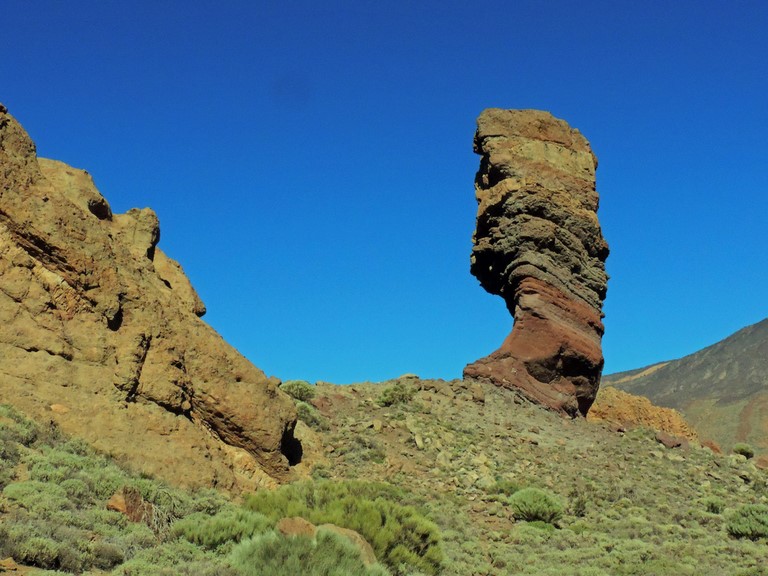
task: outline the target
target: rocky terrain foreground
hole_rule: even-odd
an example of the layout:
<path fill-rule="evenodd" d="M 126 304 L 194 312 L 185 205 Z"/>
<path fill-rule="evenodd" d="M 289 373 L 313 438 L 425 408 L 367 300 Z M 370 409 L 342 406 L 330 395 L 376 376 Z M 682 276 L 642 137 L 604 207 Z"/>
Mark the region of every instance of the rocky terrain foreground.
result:
<path fill-rule="evenodd" d="M 603 334 L 602 305 L 607 289 L 605 262 L 609 252 L 597 219 L 599 199 L 595 186 L 596 158 L 585 137 L 562 121 L 543 111 L 487 109 L 479 116 L 473 149 L 482 157 L 475 184 L 478 207 L 471 271 L 489 293 L 502 296 L 514 320 L 513 330 L 498 351 L 465 367 L 464 377 L 487 380 L 503 387 L 516 388 L 535 401 L 569 415 L 586 415 L 597 393 L 603 365 L 601 339 Z"/>
<path fill-rule="evenodd" d="M 768 473 L 740 454 L 719 455 L 693 441 L 665 443 L 665 437 L 648 428 L 579 419 L 564 419 L 509 390 L 485 382 L 426 380 L 408 376 L 393 381 L 340 386 L 323 383 L 301 386 L 298 427 L 307 441 L 303 467 L 308 477 L 301 486 L 347 486 L 350 481 L 382 491 L 380 500 L 396 489 L 397 503 L 414 509 L 434 523 L 442 556 L 438 571 L 391 571 L 401 575 L 490 576 L 511 575 L 620 576 L 625 575 L 762 576 L 768 563 L 768 538 L 734 538 L 733 519 L 744 506 L 768 510 Z M 164 538 L 145 538 L 140 549 L 130 550 L 137 540 L 116 533 L 117 520 L 101 512 L 91 518 L 110 518 L 110 528 L 91 528 L 91 538 L 113 542 L 125 560 L 112 570 L 88 570 L 87 574 L 141 575 L 160 574 L 216 574 L 234 576 L 242 573 L 225 568 L 232 560 L 225 546 L 208 553 L 185 542 L 189 524 L 182 514 Z M 22 486 L 32 483 L 40 491 L 43 484 L 20 479 L 62 473 L 64 457 L 42 467 L 40 455 L 29 454 L 0 498 L 0 536 L 23 501 Z M 512 503 L 516 492 L 532 486 L 553 497 L 561 514 L 549 522 L 522 520 Z M 136 567 L 153 561 L 156 572 L 142 572 Z M 105 477 L 101 465 L 83 471 Z M 188 517 L 197 525 L 205 522 L 199 514 Z M 202 507 L 211 508 L 211 496 L 204 496 Z M 189 496 L 175 495 L 173 501 L 184 502 Z M 105 508 L 106 496 L 93 505 Z M 146 480 L 134 480 L 135 486 L 144 487 Z M 272 571 L 249 573 L 275 576 Z"/>
<path fill-rule="evenodd" d="M 186 486 L 216 486 L 226 489 L 251 488 L 286 478 L 291 461 L 300 459 L 299 446 L 293 436 L 296 414 L 290 399 L 278 389 L 279 380 L 265 376 L 200 319 L 206 310 L 180 267 L 157 247 L 161 235 L 158 219 L 150 209 L 134 209 L 124 214 L 114 214 L 86 171 L 37 157 L 32 140 L 4 107 L 0 106 L 0 359 L 0 397 L 40 421 L 51 422 L 143 472 Z"/>

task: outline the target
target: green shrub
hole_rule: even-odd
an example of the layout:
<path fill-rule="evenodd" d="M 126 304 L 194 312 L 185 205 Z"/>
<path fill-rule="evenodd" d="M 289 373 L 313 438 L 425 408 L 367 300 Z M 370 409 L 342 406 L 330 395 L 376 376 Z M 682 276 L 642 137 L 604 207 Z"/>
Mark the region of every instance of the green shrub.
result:
<path fill-rule="evenodd" d="M 503 495 L 510 496 L 518 491 L 522 488 L 519 484 L 515 482 L 510 480 L 503 480 L 497 480 L 494 485 L 489 488 L 488 491 L 489 494 L 498 494 Z"/>
<path fill-rule="evenodd" d="M 316 392 L 315 387 L 308 382 L 301 380 L 291 380 L 285 382 L 280 385 L 280 389 L 282 390 L 297 400 L 305 402 L 315 397 Z"/>
<path fill-rule="evenodd" d="M 377 400 L 378 404 L 385 407 L 397 404 L 410 402 L 416 392 L 415 388 L 406 386 L 403 382 L 398 382 L 395 384 L 387 387 L 382 391 Z"/>
<path fill-rule="evenodd" d="M 509 504 L 515 519 L 529 522 L 540 521 L 552 524 L 556 523 L 562 516 L 563 512 L 563 505 L 556 497 L 545 491 L 535 488 L 525 488 L 513 494 L 509 499 Z"/>
<path fill-rule="evenodd" d="M 185 540 L 176 540 L 153 548 L 142 550 L 129 560 L 112 571 L 111 576 L 240 576 L 239 572 L 230 567 L 225 560 L 209 552 L 205 552 L 193 544 Z"/>
<path fill-rule="evenodd" d="M 15 550 L 15 559 L 20 563 L 41 568 L 56 568 L 58 564 L 59 545 L 49 538 L 41 537 L 33 537 L 21 541 Z"/>
<path fill-rule="evenodd" d="M 209 516 L 203 513 L 195 513 L 175 522 L 172 527 L 171 532 L 173 536 L 182 537 L 192 543 L 209 550 L 218 550 L 226 546 L 230 546 L 246 538 L 265 533 L 270 527 L 270 521 L 263 515 L 246 509 L 231 507 L 220 512 L 214 516 Z"/>
<path fill-rule="evenodd" d="M 261 576 L 265 574 L 272 576 L 386 576 L 387 572 L 379 566 L 366 567 L 361 558 L 360 551 L 344 537 L 326 530 L 318 530 L 315 539 L 307 536 L 284 537 L 272 532 L 244 541 L 235 548 L 231 556 L 233 566 L 245 576 Z"/>
<path fill-rule="evenodd" d="M 726 527 L 729 534 L 736 538 L 744 538 L 752 540 L 757 540 L 761 538 L 768 538 L 768 505 L 754 504 L 749 504 L 740 507 L 731 514 L 728 520 Z"/>
<path fill-rule="evenodd" d="M 742 455 L 749 459 L 753 458 L 755 454 L 754 450 L 749 444 L 743 443 L 738 443 L 733 446 L 733 453 Z"/>
<path fill-rule="evenodd" d="M 30 480 L 31 481 L 9 483 L 3 490 L 3 495 L 10 501 L 20 506 L 29 512 L 42 518 L 47 518 L 59 511 L 72 509 L 72 505 L 64 489 L 60 485 Z"/>
<path fill-rule="evenodd" d="M 246 504 L 249 508 L 266 515 L 274 521 L 285 517 L 300 516 L 315 524 L 329 523 L 357 531 L 372 545 L 378 559 L 397 575 L 417 570 L 429 575 L 439 574 L 443 558 L 438 527 L 411 507 L 399 503 L 406 497 L 403 492 L 387 484 L 355 481 L 336 482 L 326 481 L 312 482 L 308 481 L 284 486 L 274 491 L 261 491 L 247 497 Z"/>
<path fill-rule="evenodd" d="M 296 404 L 298 419 L 310 426 L 322 430 L 328 430 L 330 427 L 327 421 L 318 411 L 318 410 L 308 403 L 301 401 L 297 401 Z"/>
<path fill-rule="evenodd" d="M 702 502 L 707 512 L 714 514 L 721 514 L 725 508 L 725 502 L 721 498 L 714 496 L 705 498 Z"/>
<path fill-rule="evenodd" d="M 0 439 L 16 442 L 28 447 L 32 445 L 38 437 L 39 431 L 35 423 L 28 419 L 13 407 L 8 405 L 0 405 Z"/>

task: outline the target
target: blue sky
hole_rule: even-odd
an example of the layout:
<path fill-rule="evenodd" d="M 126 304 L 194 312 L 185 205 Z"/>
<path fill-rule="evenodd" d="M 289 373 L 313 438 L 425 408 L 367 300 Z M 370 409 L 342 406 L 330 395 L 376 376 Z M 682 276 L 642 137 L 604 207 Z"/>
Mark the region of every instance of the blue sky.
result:
<path fill-rule="evenodd" d="M 410 371 L 425 377 L 458 378 L 464 365 L 497 349 L 512 324 L 501 299 L 485 293 L 468 271 L 475 212 L 473 180 L 479 159 L 471 152 L 475 118 L 486 107 L 545 109 L 583 131 L 599 158 L 600 219 L 611 248 L 604 348 L 608 373 L 688 354 L 768 316 L 766 251 L 768 110 L 768 3 L 762 1 L 528 1 L 512 2 L 398 1 L 61 1 L 5 0 L 0 39 L 0 99 L 37 141 L 39 154 L 87 169 L 116 212 L 150 205 L 161 217 L 161 248 L 181 263 L 208 307 L 207 321 L 255 364 L 276 377 L 345 382 L 386 379 Z"/>

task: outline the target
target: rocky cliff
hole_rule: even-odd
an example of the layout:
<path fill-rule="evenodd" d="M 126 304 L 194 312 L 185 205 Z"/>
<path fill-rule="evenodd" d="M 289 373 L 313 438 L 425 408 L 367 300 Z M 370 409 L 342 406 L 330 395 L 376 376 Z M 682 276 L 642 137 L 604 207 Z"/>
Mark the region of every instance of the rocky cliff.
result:
<path fill-rule="evenodd" d="M 597 161 L 586 138 L 566 123 L 543 111 L 487 109 L 479 116 L 473 149 L 482 157 L 475 182 L 478 210 L 470 270 L 488 292 L 502 296 L 514 320 L 514 328 L 499 350 L 465 367 L 464 376 L 519 390 L 532 400 L 569 415 L 586 414 L 595 398 L 603 365 L 601 342 L 603 331 L 601 307 L 606 294 L 607 278 L 604 264 L 609 252 L 597 218 L 599 199 L 594 183 Z"/>
<path fill-rule="evenodd" d="M 38 419 L 44 418 L 141 470 L 186 485 L 217 485 L 227 488 L 248 487 L 286 476 L 290 462 L 300 459 L 300 446 L 293 436 L 296 415 L 292 401 L 277 388 L 279 382 L 252 365 L 200 319 L 206 310 L 180 267 L 157 247 L 160 236 L 159 220 L 150 209 L 133 209 L 124 214 L 114 214 L 86 171 L 37 157 L 33 142 L 4 106 L 0 108 L 0 402 L 13 404 Z"/>

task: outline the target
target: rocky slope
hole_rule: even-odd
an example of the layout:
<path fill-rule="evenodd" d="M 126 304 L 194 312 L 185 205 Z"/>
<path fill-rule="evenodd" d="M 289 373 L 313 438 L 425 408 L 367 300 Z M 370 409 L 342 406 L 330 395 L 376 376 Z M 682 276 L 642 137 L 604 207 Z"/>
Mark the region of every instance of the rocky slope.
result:
<path fill-rule="evenodd" d="M 585 137 L 548 113 L 534 110 L 512 110 L 488 109 L 479 116 L 474 143 L 475 151 L 483 157 L 474 183 L 479 206 L 470 269 L 489 293 L 501 295 L 514 319 L 514 328 L 498 351 L 465 367 L 464 376 L 518 389 L 528 397 L 544 405 L 570 415 L 586 414 L 596 396 L 603 364 L 601 345 L 603 330 L 601 310 L 608 282 L 604 264 L 609 252 L 597 219 L 599 198 L 595 188 L 596 159 Z"/>
<path fill-rule="evenodd" d="M 300 459 L 300 447 L 293 436 L 296 414 L 292 401 L 278 389 L 279 381 L 253 366 L 200 319 L 206 310 L 179 265 L 157 247 L 161 235 L 157 216 L 149 209 L 133 209 L 124 214 L 114 214 L 86 171 L 37 157 L 33 142 L 5 107 L 0 106 L 0 362 L 0 388 L 3 402 L 11 403 L 37 419 L 50 421 L 146 473 L 155 474 L 182 485 L 216 485 L 232 489 L 263 484 L 288 475 L 289 462 Z"/>
<path fill-rule="evenodd" d="M 722 527 L 727 515 L 706 512 L 709 499 L 720 498 L 730 510 L 743 502 L 768 502 L 768 474 L 743 456 L 715 454 L 695 441 L 668 449 L 656 431 L 644 424 L 626 426 L 626 432 L 609 423 L 588 419 L 565 419 L 528 401 L 514 391 L 485 382 L 466 380 L 445 381 L 404 378 L 386 383 L 340 386 L 318 383 L 312 402 L 322 418 L 313 424 L 325 456 L 312 464 L 315 478 L 357 478 L 389 482 L 417 494 L 416 502 L 424 502 L 445 535 L 446 575 L 555 574 L 583 575 L 646 574 L 747 574 L 746 568 L 768 562 L 768 549 L 763 542 L 737 553 L 733 547 L 751 545 L 730 540 Z M 528 530 L 512 518 L 501 491 L 508 486 L 538 486 L 559 495 L 569 511 L 559 531 Z M 685 424 L 676 419 L 650 418 L 665 427 L 671 421 L 685 434 Z M 401 400 L 389 405 L 391 388 L 410 392 L 393 396 Z M 607 398 L 599 394 L 594 411 L 611 410 L 599 404 Z M 645 415 L 655 412 L 647 404 Z"/>
<path fill-rule="evenodd" d="M 692 441 L 699 441 L 697 431 L 684 418 L 677 410 L 655 406 L 647 398 L 631 394 L 610 386 L 605 386 L 599 390 L 596 399 L 587 416 L 588 421 L 610 423 L 620 428 L 626 429 L 635 428 L 643 428 L 668 434 L 676 438 Z"/>
<path fill-rule="evenodd" d="M 738 442 L 748 442 L 760 454 L 768 457 L 768 356 L 768 319 L 739 331 L 722 341 L 683 358 L 636 370 L 608 375 L 603 378 L 604 383 L 648 398 L 657 405 L 678 409 L 698 431 L 701 437 L 715 440 L 726 451 Z"/>

